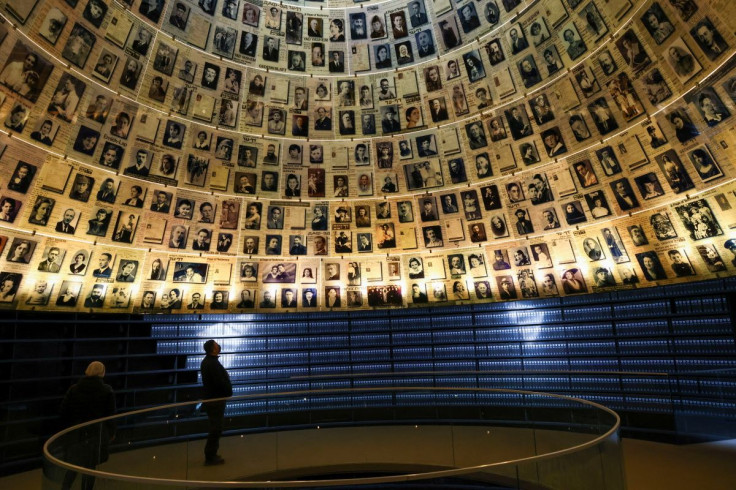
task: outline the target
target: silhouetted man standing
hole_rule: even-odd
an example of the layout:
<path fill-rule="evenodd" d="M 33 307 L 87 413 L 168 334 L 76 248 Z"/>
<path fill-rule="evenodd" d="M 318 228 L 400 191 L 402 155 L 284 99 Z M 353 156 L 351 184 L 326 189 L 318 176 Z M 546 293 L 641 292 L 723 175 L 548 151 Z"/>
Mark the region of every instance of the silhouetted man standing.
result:
<path fill-rule="evenodd" d="M 204 343 L 204 348 L 206 355 L 201 364 L 201 373 L 204 390 L 204 399 L 223 398 L 232 396 L 232 386 L 228 373 L 219 361 L 220 346 L 215 340 L 211 339 Z M 223 430 L 224 414 L 226 403 L 225 399 L 205 403 L 204 407 L 207 413 L 209 422 L 209 432 L 204 451 L 205 455 L 205 465 L 216 465 L 225 463 L 223 458 L 217 454 L 219 447 L 219 440 Z"/>

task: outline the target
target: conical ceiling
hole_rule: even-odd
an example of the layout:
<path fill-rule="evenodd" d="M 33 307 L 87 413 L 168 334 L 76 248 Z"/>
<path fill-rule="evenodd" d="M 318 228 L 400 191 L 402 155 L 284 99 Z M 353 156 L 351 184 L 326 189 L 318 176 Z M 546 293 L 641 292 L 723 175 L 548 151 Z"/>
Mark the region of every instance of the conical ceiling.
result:
<path fill-rule="evenodd" d="M 304 2 L 275 3 L 222 0 L 133 2 L 5 0 L 1 2 L 0 104 L 0 308 L 194 313 L 399 307 L 553 297 L 705 279 L 736 271 L 734 135 L 736 17 L 723 14 L 729 1 L 543 0 Z"/>

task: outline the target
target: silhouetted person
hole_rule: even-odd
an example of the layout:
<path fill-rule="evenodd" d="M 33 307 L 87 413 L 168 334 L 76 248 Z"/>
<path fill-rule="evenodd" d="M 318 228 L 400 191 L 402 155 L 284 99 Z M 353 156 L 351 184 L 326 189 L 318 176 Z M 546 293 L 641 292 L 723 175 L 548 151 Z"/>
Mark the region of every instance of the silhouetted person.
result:
<path fill-rule="evenodd" d="M 219 361 L 220 346 L 215 340 L 211 339 L 204 343 L 204 350 L 206 355 L 201 364 L 201 373 L 204 390 L 204 399 L 223 398 L 232 396 L 232 386 L 228 373 Z M 224 415 L 226 400 L 217 400 L 203 404 L 209 420 L 209 431 L 204 451 L 205 455 L 205 465 L 215 465 L 222 464 L 226 461 L 217 453 L 219 446 L 219 440 L 223 429 Z"/>
<path fill-rule="evenodd" d="M 98 361 L 94 361 L 85 369 L 85 377 L 69 388 L 63 400 L 61 407 L 61 418 L 65 428 L 93 420 L 113 415 L 116 410 L 115 399 L 112 387 L 102 382 L 105 374 L 105 365 Z M 102 423 L 92 424 L 86 427 L 75 430 L 66 436 L 67 455 L 65 461 L 78 466 L 93 469 L 99 464 L 107 461 L 109 454 L 109 442 L 115 438 L 115 420 L 109 420 Z M 77 475 L 75 471 L 67 471 L 61 489 L 66 490 L 71 488 Z M 81 490 L 92 490 L 95 483 L 95 477 L 90 475 L 82 475 Z"/>

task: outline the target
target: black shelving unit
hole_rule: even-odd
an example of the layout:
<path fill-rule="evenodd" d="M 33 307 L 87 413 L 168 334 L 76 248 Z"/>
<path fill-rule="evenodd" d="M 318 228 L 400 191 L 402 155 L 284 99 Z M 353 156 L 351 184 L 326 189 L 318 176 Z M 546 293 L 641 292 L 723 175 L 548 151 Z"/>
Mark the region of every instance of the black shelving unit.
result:
<path fill-rule="evenodd" d="M 736 434 L 736 336 L 734 330 L 736 278 L 650 289 L 617 291 L 591 295 L 507 303 L 491 303 L 444 307 L 306 314 L 238 315 L 97 315 L 18 312 L 0 319 L 0 438 L 0 473 L 10 473 L 38 465 L 42 442 L 58 428 L 57 413 L 63 392 L 81 375 L 89 361 L 102 360 L 107 366 L 107 381 L 116 389 L 120 411 L 199 399 L 198 371 L 204 339 L 215 337 L 223 346 L 222 362 L 229 368 L 237 395 L 313 389 L 407 386 L 510 388 L 544 391 L 577 396 L 604 404 L 621 413 L 626 434 L 639 436 Z M 248 403 L 231 403 L 231 414 L 248 412 Z M 431 401 L 418 395 L 411 405 L 419 407 Z M 335 396 L 336 407 L 348 401 Z M 493 400 L 503 406 L 503 396 Z"/>

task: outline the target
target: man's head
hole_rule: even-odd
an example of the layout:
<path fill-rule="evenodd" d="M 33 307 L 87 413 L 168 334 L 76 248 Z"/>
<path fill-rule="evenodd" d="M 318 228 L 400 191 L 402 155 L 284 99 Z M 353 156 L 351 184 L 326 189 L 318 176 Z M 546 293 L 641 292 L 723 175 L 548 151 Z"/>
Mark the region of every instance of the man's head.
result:
<path fill-rule="evenodd" d="M 430 43 L 430 37 L 427 31 L 423 31 L 419 33 L 417 37 L 418 43 L 420 47 L 427 47 Z"/>
<path fill-rule="evenodd" d="M 220 353 L 221 348 L 219 344 L 213 339 L 208 339 L 204 344 L 204 350 L 207 355 L 216 355 Z"/>
<path fill-rule="evenodd" d="M 98 299 L 102 296 L 104 288 L 104 286 L 102 285 L 95 285 L 92 290 L 89 296 L 93 299 Z"/>
<path fill-rule="evenodd" d="M 171 233 L 171 237 L 172 241 L 177 242 L 178 242 L 183 238 L 185 231 L 184 227 L 180 226 L 175 226 L 177 227 L 174 227 Z"/>
<path fill-rule="evenodd" d="M 215 68 L 211 67 L 207 66 L 209 67 L 205 67 L 204 78 L 205 82 L 209 84 L 211 84 L 215 82 L 216 75 L 216 71 Z"/>
<path fill-rule="evenodd" d="M 697 28 L 696 32 L 698 37 L 702 43 L 709 47 L 714 44 L 714 34 L 710 27 L 704 24 Z"/>
<path fill-rule="evenodd" d="M 60 249 L 56 247 L 52 247 L 49 251 L 47 255 L 47 260 L 50 262 L 55 262 L 58 257 L 60 253 Z"/>
<path fill-rule="evenodd" d="M 263 181 L 264 187 L 268 188 L 272 188 L 274 185 L 274 181 L 275 179 L 273 174 L 271 173 L 265 173 L 263 177 Z"/>
<path fill-rule="evenodd" d="M 548 132 L 544 137 L 544 142 L 546 146 L 550 149 L 553 149 L 558 144 L 559 140 L 557 133 L 553 132 Z"/>
<path fill-rule="evenodd" d="M 72 209 L 68 209 L 64 211 L 63 218 L 63 222 L 66 224 L 70 224 L 73 220 L 76 214 L 74 210 Z"/>
<path fill-rule="evenodd" d="M 112 255 L 109 253 L 102 253 L 98 260 L 99 268 L 103 269 L 107 268 L 109 264 L 112 259 Z"/>

